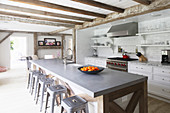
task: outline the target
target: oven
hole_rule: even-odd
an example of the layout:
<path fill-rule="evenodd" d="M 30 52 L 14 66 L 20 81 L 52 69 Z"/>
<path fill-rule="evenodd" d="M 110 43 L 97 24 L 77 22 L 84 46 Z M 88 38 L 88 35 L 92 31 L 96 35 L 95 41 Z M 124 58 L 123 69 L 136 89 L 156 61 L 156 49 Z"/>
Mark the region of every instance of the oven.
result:
<path fill-rule="evenodd" d="M 138 59 L 130 59 L 132 58 L 125 59 L 118 57 L 114 58 L 108 58 L 106 61 L 107 65 L 105 66 L 111 69 L 123 71 L 127 72 L 128 70 L 128 61 L 133 61 Z"/>

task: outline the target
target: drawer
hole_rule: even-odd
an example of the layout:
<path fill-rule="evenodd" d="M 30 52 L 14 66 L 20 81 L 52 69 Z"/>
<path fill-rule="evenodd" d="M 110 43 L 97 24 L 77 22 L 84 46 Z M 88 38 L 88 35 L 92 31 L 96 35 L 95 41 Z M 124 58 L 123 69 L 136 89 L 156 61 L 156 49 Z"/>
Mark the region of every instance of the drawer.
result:
<path fill-rule="evenodd" d="M 132 64 L 134 65 L 131 64 L 129 65 L 128 66 L 128 70 L 131 72 L 136 72 L 136 74 L 149 75 L 149 74 L 152 75 L 152 68 L 153 67 L 144 65 Z"/>
<path fill-rule="evenodd" d="M 170 99 L 170 88 L 164 85 L 158 84 L 150 84 L 149 87 L 149 93 L 159 96 L 165 98 Z"/>
<path fill-rule="evenodd" d="M 170 85 L 170 77 L 163 76 L 159 76 L 155 75 L 153 76 L 153 80 L 155 80 L 162 83 L 166 83 Z"/>
<path fill-rule="evenodd" d="M 153 67 L 153 73 L 158 75 L 162 75 L 169 76 L 170 78 L 170 68 L 165 68 L 157 67 Z"/>
<path fill-rule="evenodd" d="M 85 64 L 94 64 L 95 60 L 90 58 L 85 58 Z"/>

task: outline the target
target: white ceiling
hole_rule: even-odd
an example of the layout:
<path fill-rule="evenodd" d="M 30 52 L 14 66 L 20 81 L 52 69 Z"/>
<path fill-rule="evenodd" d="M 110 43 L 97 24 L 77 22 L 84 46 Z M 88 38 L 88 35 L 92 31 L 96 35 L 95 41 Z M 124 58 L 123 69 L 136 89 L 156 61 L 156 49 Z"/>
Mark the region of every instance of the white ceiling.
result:
<path fill-rule="evenodd" d="M 36 32 L 50 32 L 58 29 L 62 29 L 65 27 L 59 27 L 51 26 L 43 25 L 33 24 L 23 23 L 15 21 L 0 21 L 0 30 L 8 30 L 21 31 Z"/>

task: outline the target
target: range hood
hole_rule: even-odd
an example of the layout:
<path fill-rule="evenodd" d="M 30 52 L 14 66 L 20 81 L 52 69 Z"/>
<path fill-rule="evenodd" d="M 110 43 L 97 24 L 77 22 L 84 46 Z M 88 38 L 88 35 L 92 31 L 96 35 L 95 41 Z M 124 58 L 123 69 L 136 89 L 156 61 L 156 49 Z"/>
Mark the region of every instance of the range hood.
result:
<path fill-rule="evenodd" d="M 131 36 L 135 36 L 138 32 L 138 23 L 134 22 L 130 22 L 132 23 L 127 23 L 119 25 L 113 26 L 111 27 L 107 34 L 108 37 L 116 38 L 119 37 Z"/>

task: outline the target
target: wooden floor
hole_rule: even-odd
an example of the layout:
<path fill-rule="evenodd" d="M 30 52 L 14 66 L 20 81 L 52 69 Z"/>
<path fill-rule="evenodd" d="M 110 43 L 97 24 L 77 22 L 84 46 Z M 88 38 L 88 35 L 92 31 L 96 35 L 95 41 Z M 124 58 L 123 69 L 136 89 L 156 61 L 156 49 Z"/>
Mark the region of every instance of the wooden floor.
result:
<path fill-rule="evenodd" d="M 4 73 L 0 73 L 0 113 L 40 113 L 39 110 L 39 105 L 35 105 L 35 101 L 33 101 L 33 96 L 31 96 L 26 88 L 27 77 L 26 75 L 26 71 L 24 68 L 16 69 L 18 68 L 10 70 L 9 71 Z M 149 106 L 149 113 L 170 113 L 170 104 L 167 103 L 153 98 L 149 97 L 149 102 L 148 100 Z"/>

